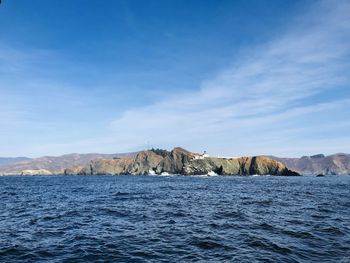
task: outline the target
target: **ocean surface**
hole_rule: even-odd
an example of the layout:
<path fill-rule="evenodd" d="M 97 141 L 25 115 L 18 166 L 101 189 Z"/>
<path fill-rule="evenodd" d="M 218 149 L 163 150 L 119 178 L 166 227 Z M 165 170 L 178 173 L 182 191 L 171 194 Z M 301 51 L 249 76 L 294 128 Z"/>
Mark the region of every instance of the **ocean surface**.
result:
<path fill-rule="evenodd" d="M 0 262 L 7 262 L 269 262 L 350 262 L 350 176 L 306 177 L 190 177 L 176 176 L 172 177 L 142 176 L 68 176 L 52 177 L 0 177 Z"/>

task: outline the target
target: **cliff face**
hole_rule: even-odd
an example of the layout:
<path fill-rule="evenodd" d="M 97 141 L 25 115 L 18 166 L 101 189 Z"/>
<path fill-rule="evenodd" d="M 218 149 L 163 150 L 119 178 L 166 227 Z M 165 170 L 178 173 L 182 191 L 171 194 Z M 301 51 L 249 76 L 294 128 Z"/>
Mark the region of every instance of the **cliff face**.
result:
<path fill-rule="evenodd" d="M 158 174 L 160 174 L 164 172 L 166 173 L 173 174 L 191 174 L 186 169 L 186 168 L 195 158 L 195 154 L 192 153 L 184 149 L 177 147 L 179 148 L 175 148 L 166 156 L 163 159 L 155 169 L 152 169 Z"/>
<path fill-rule="evenodd" d="M 129 164 L 126 173 L 135 175 L 139 174 L 144 175 L 142 174 L 147 174 L 154 170 L 164 158 L 164 157 L 152 151 L 145 151 L 138 153 L 135 157 Z"/>
<path fill-rule="evenodd" d="M 204 157 L 181 148 L 176 148 L 169 152 L 144 151 L 139 153 L 133 158 L 125 158 L 113 160 L 105 160 L 101 159 L 93 161 L 89 164 L 81 167 L 73 167 L 65 170 L 65 174 L 78 174 L 89 175 L 108 174 L 112 175 L 129 174 L 134 175 L 157 174 L 167 173 L 172 174 L 195 175 L 210 174 L 214 173 L 220 175 L 252 175 L 256 174 L 263 175 L 276 175 L 280 176 L 295 175 L 300 175 L 288 169 L 288 168 L 280 162 L 269 158 L 260 156 L 256 157 L 246 157 L 226 159 L 222 158 Z"/>
<path fill-rule="evenodd" d="M 337 154 L 326 156 L 322 154 L 311 156 L 304 156 L 300 158 L 286 158 L 270 157 L 283 163 L 290 168 L 302 174 L 311 175 L 323 174 L 328 175 L 346 175 L 350 174 L 350 154 Z"/>
<path fill-rule="evenodd" d="M 245 157 L 228 159 L 218 158 L 212 158 L 196 159 L 190 162 L 185 168 L 185 174 L 206 174 L 212 171 L 219 175 L 256 175 L 254 174 L 263 175 L 299 175 L 289 170 L 286 166 L 279 162 L 266 157 L 258 156 L 256 157 Z"/>

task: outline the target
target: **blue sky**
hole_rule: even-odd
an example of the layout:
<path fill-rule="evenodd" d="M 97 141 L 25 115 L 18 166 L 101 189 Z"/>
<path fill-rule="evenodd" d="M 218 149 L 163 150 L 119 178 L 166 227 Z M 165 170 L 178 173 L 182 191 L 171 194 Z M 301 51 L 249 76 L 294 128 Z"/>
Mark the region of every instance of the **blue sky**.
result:
<path fill-rule="evenodd" d="M 178 145 L 198 152 L 206 150 L 213 155 L 243 155 L 272 154 L 282 156 L 297 156 L 322 153 L 350 152 L 350 66 L 350 1 L 179 1 L 106 1 L 74 0 L 46 1 L 2 0 L 0 11 L 0 156 L 29 156 L 56 155 L 74 152 L 124 152 L 144 149 L 148 145 L 170 149 Z"/>

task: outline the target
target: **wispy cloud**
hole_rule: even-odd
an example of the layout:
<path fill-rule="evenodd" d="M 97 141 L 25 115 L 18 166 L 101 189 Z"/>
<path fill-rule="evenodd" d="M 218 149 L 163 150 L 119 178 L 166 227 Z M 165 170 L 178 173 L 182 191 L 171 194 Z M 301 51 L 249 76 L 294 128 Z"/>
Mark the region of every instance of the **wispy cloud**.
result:
<path fill-rule="evenodd" d="M 117 136 L 116 143 L 127 141 L 135 147 L 149 141 L 156 146 L 188 145 L 193 150 L 208 149 L 213 152 L 224 152 L 230 154 L 252 154 L 275 153 L 296 154 L 326 150 L 347 150 L 342 143 L 343 138 L 319 141 L 324 147 L 316 147 L 310 135 L 320 133 L 319 123 L 314 123 L 311 130 L 303 134 L 276 134 L 276 130 L 301 128 L 308 125 L 308 120 L 321 119 L 336 127 L 345 117 L 349 110 L 350 101 L 346 98 L 329 96 L 340 87 L 348 87 L 350 83 L 349 77 L 350 55 L 350 3 L 346 1 L 325 1 L 316 3 L 309 11 L 292 21 L 284 34 L 276 37 L 269 43 L 253 48 L 245 56 L 235 58 L 231 67 L 220 72 L 215 79 L 204 81 L 198 91 L 179 94 L 171 94 L 163 100 L 145 107 L 137 108 L 125 112 L 123 116 L 110 123 Z M 302 144 L 303 148 L 297 149 L 298 142 Z M 331 118 L 332 114 L 338 115 L 338 118 Z"/>
<path fill-rule="evenodd" d="M 238 155 L 273 154 L 286 156 L 319 153 L 350 152 L 350 137 L 346 132 L 350 127 L 348 119 L 350 112 L 350 15 L 350 1 L 314 1 L 312 6 L 285 26 L 285 32 L 274 37 L 270 42 L 251 47 L 233 57 L 231 65 L 217 72 L 216 77 L 204 80 L 195 91 L 185 91 L 184 86 L 167 93 L 160 88 L 147 90 L 148 94 L 157 93 L 146 106 L 138 107 L 117 103 L 134 96 L 136 101 L 140 88 L 128 94 L 128 87 L 137 86 L 138 82 L 126 84 L 138 76 L 138 72 L 121 70 L 105 72 L 93 64 L 70 60 L 55 51 L 42 49 L 20 49 L 0 43 L 0 117 L 1 155 L 16 154 L 33 156 L 74 152 L 115 152 L 139 150 L 149 145 L 168 148 L 180 145 L 195 151 L 207 150 L 213 154 Z M 156 68 L 142 73 L 150 75 L 147 81 L 156 80 L 161 69 Z M 132 13 L 127 13 L 126 21 L 132 29 L 135 23 Z M 118 90 L 110 85 L 127 76 Z M 172 53 L 167 59 L 183 61 Z M 89 75 L 94 75 L 96 80 L 89 83 Z M 103 80 L 104 75 L 111 79 L 106 84 Z M 86 90 L 85 84 L 97 85 Z"/>

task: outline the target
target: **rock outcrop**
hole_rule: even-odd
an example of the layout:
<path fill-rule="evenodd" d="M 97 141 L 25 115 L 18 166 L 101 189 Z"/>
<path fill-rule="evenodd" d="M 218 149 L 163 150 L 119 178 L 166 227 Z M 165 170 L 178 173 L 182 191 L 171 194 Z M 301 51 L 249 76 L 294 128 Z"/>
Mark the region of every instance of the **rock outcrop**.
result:
<path fill-rule="evenodd" d="M 139 174 L 143 175 L 151 173 L 155 170 L 164 159 L 165 158 L 161 155 L 153 151 L 144 151 L 137 154 L 134 159 L 130 162 L 128 167 L 126 173 L 135 175 Z"/>
<path fill-rule="evenodd" d="M 246 157 L 226 159 L 222 158 L 210 158 L 198 159 L 194 160 L 185 168 L 186 174 L 206 174 L 211 171 L 212 171 L 219 175 L 256 175 L 254 174 L 263 175 L 299 175 L 291 171 L 284 165 L 282 163 L 263 156 L 258 156 L 256 157 Z"/>
<path fill-rule="evenodd" d="M 264 156 L 233 158 L 222 158 L 204 157 L 198 154 L 193 153 L 178 147 L 169 152 L 156 150 L 152 150 L 140 152 L 133 158 L 125 158 L 109 160 L 99 159 L 91 162 L 87 165 L 83 166 L 69 168 L 65 170 L 64 174 L 93 175 L 105 174 L 112 175 L 117 175 L 126 174 L 135 175 L 158 174 L 165 174 L 200 175 L 210 174 L 225 175 L 265 175 L 288 176 L 294 176 L 299 174 L 288 169 L 285 165 L 280 162 Z"/>
<path fill-rule="evenodd" d="M 193 160 L 195 160 L 196 155 L 186 150 L 179 147 L 175 148 L 161 160 L 161 162 L 153 169 L 156 173 L 157 174 L 165 173 L 174 174 L 190 174 L 186 168 Z"/>

